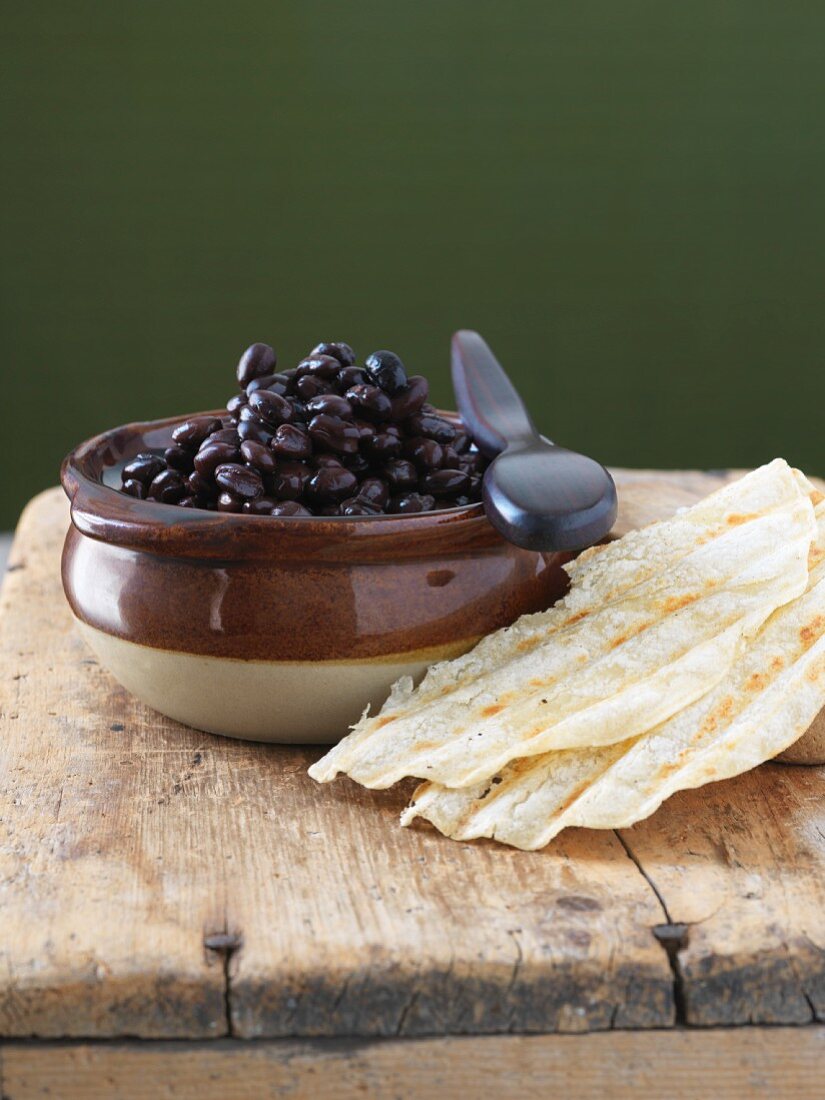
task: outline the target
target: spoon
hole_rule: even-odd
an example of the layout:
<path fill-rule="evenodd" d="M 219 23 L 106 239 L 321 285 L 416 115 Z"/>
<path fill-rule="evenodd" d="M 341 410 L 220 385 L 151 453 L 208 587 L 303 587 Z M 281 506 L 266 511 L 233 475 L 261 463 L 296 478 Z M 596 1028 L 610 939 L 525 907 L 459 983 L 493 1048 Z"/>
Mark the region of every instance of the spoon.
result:
<path fill-rule="evenodd" d="M 616 485 L 605 468 L 593 459 L 553 444 L 539 434 L 512 383 L 479 333 L 463 329 L 452 337 L 452 375 L 459 411 L 480 452 L 493 460 L 483 476 L 482 495 L 488 520 L 507 540 L 525 549 L 549 551 L 580 550 L 597 542 L 609 532 L 617 516 Z"/>

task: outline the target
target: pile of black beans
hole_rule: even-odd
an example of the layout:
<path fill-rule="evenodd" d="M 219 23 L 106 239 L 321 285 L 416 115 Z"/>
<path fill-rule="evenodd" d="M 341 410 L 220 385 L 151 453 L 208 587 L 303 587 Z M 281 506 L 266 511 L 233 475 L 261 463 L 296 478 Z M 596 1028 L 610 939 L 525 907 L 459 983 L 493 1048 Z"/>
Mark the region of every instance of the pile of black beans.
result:
<path fill-rule="evenodd" d="M 470 504 L 480 500 L 481 477 L 487 463 L 467 435 L 428 404 L 428 383 L 423 376 L 408 376 L 401 359 L 390 351 L 374 351 L 360 367 L 352 350 L 346 343 L 321 343 L 295 367 L 278 372 L 275 352 L 267 344 L 255 343 L 245 351 L 236 369 L 240 391 L 227 402 L 227 416 L 198 416 L 181 423 L 172 433 L 173 444 L 162 453 L 143 452 L 123 466 L 122 491 L 135 497 L 191 508 L 274 516 L 368 516 L 424 512 Z"/>

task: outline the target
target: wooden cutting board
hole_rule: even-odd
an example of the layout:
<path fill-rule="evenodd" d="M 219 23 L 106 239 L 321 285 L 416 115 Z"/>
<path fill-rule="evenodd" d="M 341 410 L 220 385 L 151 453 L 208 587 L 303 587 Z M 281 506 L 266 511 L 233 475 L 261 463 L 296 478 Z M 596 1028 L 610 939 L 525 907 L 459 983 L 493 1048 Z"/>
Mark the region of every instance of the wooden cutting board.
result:
<path fill-rule="evenodd" d="M 809 1025 L 825 1018 L 825 769 L 767 765 L 748 775 L 675 796 L 649 820 L 621 832 L 567 831 L 542 852 L 523 853 L 489 843 L 457 844 L 424 827 L 401 831 L 396 821 L 409 789 L 369 793 L 345 781 L 319 788 L 304 773 L 319 751 L 257 745 L 203 735 L 149 711 L 118 687 L 76 637 L 59 585 L 59 554 L 69 514 L 61 493 L 54 489 L 33 500 L 21 519 L 0 603 L 0 1037 L 177 1039 L 438 1036 L 702 1028 L 765 1024 Z M 618 471 L 623 531 L 697 500 L 731 475 Z M 37 1066 L 45 1073 L 56 1048 L 7 1047 L 5 1095 L 17 1097 Z M 807 1044 L 825 1028 L 795 1028 Z M 598 1056 L 595 1045 L 579 1059 L 585 1069 Z M 485 1057 L 475 1052 L 467 1073 Z"/>

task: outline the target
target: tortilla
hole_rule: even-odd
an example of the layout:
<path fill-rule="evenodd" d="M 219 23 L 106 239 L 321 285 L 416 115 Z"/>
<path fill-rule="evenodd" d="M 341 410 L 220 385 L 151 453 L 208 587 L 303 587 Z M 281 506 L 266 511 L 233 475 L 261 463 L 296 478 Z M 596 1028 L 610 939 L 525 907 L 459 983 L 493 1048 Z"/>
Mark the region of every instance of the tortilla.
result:
<path fill-rule="evenodd" d="M 589 554 L 571 569 L 572 591 L 559 605 L 484 640 L 469 656 L 435 667 L 416 691 L 409 680 L 399 682 L 379 715 L 363 718 L 351 734 L 310 769 L 311 777 L 327 782 L 343 771 L 365 786 L 383 788 L 410 774 L 450 787 L 472 786 L 513 760 L 563 748 L 611 744 L 644 733 L 700 698 L 724 677 L 746 643 L 775 609 L 803 593 L 807 579 L 807 554 L 815 529 L 812 506 L 799 475 L 778 459 L 669 520 L 654 525 Z"/>
<path fill-rule="evenodd" d="M 498 774 L 471 788 L 455 790 L 428 783 L 420 785 L 401 820 L 406 826 L 420 816 L 454 839 L 489 837 L 528 851 L 542 847 L 565 827 L 624 828 L 652 814 L 673 792 L 741 774 L 790 747 L 807 730 L 825 703 L 825 502 L 816 508 L 817 536 L 810 555 L 810 575 L 804 594 L 774 612 L 720 682 L 703 697 L 646 734 L 604 748 L 554 752 L 514 761 Z"/>

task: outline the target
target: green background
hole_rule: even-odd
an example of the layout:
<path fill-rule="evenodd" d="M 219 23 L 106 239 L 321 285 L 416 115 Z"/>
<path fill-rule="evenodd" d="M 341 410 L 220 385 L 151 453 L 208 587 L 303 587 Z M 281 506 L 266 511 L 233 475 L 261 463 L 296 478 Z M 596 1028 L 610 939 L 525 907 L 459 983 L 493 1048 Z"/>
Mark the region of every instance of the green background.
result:
<path fill-rule="evenodd" d="M 430 374 L 437 400 L 449 404 L 448 340 L 455 327 L 480 328 L 511 372 L 549 435 L 611 463 L 668 466 L 750 465 L 781 454 L 814 472 L 825 473 L 819 421 L 825 393 L 825 178 L 825 4 L 813 3 L 484 0 L 187 3 L 115 0 L 104 2 L 3 3 L 2 190 L 0 526 L 10 526 L 28 495 L 56 481 L 59 459 L 76 441 L 116 423 L 217 405 L 233 392 L 236 357 L 252 339 L 272 342 L 287 366 L 320 339 L 346 339 L 361 352 L 391 346 L 417 371 Z"/>

